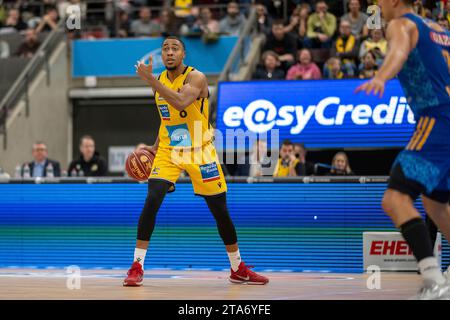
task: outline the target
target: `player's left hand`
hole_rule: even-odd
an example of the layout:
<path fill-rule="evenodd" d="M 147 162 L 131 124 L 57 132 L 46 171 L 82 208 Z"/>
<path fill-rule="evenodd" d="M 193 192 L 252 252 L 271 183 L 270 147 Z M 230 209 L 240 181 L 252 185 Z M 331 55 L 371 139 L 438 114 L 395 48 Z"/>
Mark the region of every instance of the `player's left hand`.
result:
<path fill-rule="evenodd" d="M 152 56 L 150 56 L 149 59 L 149 64 L 147 65 L 141 61 L 138 61 L 136 65 L 135 64 L 136 72 L 141 78 L 142 79 L 146 81 L 150 80 L 152 76 L 153 68 L 152 60 Z"/>
<path fill-rule="evenodd" d="M 384 92 L 385 88 L 385 81 L 382 80 L 375 77 L 369 81 L 368 81 L 356 88 L 355 93 L 359 93 L 361 91 L 365 91 L 368 95 L 372 93 L 372 91 L 375 95 L 379 95 L 380 98 L 383 97 Z"/>

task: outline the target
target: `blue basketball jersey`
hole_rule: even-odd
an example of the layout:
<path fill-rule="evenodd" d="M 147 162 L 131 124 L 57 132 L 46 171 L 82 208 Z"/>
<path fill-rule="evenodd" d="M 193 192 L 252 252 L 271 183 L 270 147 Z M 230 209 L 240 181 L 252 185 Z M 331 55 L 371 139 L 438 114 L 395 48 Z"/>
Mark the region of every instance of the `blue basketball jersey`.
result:
<path fill-rule="evenodd" d="M 413 14 L 405 14 L 403 17 L 408 19 L 415 23 L 417 27 L 419 36 L 416 47 L 413 49 L 398 76 L 400 82 L 409 104 L 417 120 L 418 118 L 432 109 L 439 107 L 444 114 L 450 115 L 450 39 L 450 32 L 446 31 L 433 21 Z"/>

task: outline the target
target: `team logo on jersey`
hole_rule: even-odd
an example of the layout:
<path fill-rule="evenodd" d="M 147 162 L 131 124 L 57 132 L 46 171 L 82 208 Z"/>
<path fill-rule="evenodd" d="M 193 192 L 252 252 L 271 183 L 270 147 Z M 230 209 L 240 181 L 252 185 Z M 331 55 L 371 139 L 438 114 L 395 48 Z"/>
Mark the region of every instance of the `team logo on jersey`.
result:
<path fill-rule="evenodd" d="M 155 175 L 159 174 L 160 168 L 158 167 L 154 167 L 154 168 L 151 173 L 151 175 Z"/>
<path fill-rule="evenodd" d="M 199 166 L 203 182 L 207 182 L 214 181 L 220 179 L 220 174 L 216 162 L 215 162 Z"/>
<path fill-rule="evenodd" d="M 168 106 L 168 105 L 163 104 L 165 105 L 158 105 L 159 109 L 161 113 L 161 119 L 164 120 L 170 120 L 170 114 Z"/>
<path fill-rule="evenodd" d="M 169 126 L 165 126 L 168 131 L 170 142 L 169 146 L 180 147 L 188 147 L 192 146 L 192 143 L 189 131 L 189 130 L 186 123 L 177 125 Z"/>

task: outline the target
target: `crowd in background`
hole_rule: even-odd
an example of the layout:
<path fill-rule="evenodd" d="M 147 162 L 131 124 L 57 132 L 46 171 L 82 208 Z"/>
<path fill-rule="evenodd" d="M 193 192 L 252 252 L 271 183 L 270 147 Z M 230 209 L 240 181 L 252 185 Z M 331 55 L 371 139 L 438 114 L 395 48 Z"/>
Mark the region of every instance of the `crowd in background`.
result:
<path fill-rule="evenodd" d="M 347 6 L 347 12 L 340 16 L 329 8 L 330 1 L 300 1 L 293 11 L 288 22 L 271 16 L 263 4 L 256 5 L 260 32 L 266 34 L 266 41 L 263 51 L 260 64 L 253 75 L 253 79 L 266 80 L 276 79 L 299 80 L 330 79 L 356 78 L 365 79 L 373 77 L 382 64 L 387 51 L 387 42 L 385 38 L 386 27 L 382 20 L 381 28 L 369 27 L 367 9 L 375 1 L 366 1 L 363 6 L 360 0 L 349 0 Z M 450 17 L 450 1 L 440 1 L 432 2 L 433 6 L 429 5 L 425 1 L 417 0 L 414 7 L 417 14 L 434 20 L 445 29 L 449 29 Z"/>

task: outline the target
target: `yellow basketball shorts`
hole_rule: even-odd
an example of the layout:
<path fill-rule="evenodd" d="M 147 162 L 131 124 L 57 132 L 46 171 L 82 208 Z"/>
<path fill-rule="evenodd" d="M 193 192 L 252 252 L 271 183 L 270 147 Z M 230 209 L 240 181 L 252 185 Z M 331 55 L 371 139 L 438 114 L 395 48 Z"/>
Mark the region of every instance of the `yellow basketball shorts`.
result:
<path fill-rule="evenodd" d="M 151 173 L 148 179 L 160 179 L 168 181 L 173 185 L 168 192 L 174 191 L 174 186 L 182 171 L 185 170 L 191 179 L 195 194 L 200 195 L 216 195 L 227 191 L 227 187 L 223 172 L 213 143 L 208 143 L 201 147 L 190 149 L 180 149 L 159 147 L 155 158 L 153 162 Z"/>

